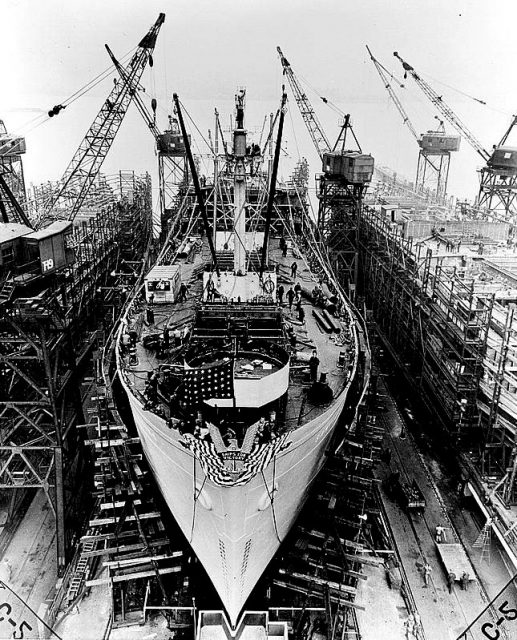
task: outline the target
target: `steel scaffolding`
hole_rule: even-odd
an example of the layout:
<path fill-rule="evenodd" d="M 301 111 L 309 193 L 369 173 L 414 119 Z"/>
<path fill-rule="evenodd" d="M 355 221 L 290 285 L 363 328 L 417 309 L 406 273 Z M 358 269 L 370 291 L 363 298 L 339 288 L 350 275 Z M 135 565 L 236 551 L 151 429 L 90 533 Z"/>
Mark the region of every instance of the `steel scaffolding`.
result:
<path fill-rule="evenodd" d="M 119 194 L 117 183 L 104 182 L 99 191 L 98 206 L 80 211 L 66 240 L 66 251 L 75 258 L 65 266 L 48 275 L 42 273 L 40 260 L 13 263 L 0 286 L 4 292 L 0 300 L 0 490 L 21 496 L 26 490 L 40 488 L 44 490 L 56 518 L 58 569 L 63 569 L 80 513 L 82 447 L 75 427 L 78 422 L 85 423 L 81 382 L 87 371 L 97 322 L 124 298 L 124 260 L 141 258 L 142 247 L 149 235 L 151 226 L 150 181 L 148 177 L 136 179 L 133 175 L 133 189 Z M 17 500 L 11 499 L 11 512 L 15 511 Z"/>
<path fill-rule="evenodd" d="M 470 452 L 482 475 L 497 479 L 496 489 L 507 503 L 516 502 L 517 455 L 517 323 L 512 306 L 495 301 L 495 288 L 471 268 L 446 266 L 425 242 L 403 237 L 400 226 L 391 222 L 386 215 L 366 206 L 361 216 L 360 247 L 364 294 L 380 334 L 399 364 L 408 374 L 427 405 L 446 428 L 459 448 Z M 485 265 L 489 273 L 496 268 L 490 261 Z M 506 268 L 498 271 L 511 278 L 511 272 Z"/>

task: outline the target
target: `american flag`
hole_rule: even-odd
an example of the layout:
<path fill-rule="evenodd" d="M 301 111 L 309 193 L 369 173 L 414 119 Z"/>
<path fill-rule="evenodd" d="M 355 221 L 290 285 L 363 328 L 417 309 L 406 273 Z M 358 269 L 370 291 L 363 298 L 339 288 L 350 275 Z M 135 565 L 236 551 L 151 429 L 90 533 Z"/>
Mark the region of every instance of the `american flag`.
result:
<path fill-rule="evenodd" d="M 182 381 L 183 399 L 189 405 L 197 404 L 207 399 L 216 398 L 232 398 L 234 395 L 233 372 L 233 362 L 230 358 L 221 362 L 198 368 L 185 368 Z"/>

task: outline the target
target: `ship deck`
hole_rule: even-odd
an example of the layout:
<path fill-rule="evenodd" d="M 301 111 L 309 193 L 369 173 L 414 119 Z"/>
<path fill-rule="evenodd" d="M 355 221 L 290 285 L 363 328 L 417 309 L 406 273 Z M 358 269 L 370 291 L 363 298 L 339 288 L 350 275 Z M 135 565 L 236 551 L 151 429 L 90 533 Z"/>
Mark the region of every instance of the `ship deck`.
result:
<path fill-rule="evenodd" d="M 346 341 L 338 332 L 326 333 L 318 323 L 312 311 L 321 312 L 321 308 L 313 303 L 310 293 L 318 282 L 296 250 L 290 247 L 285 258 L 279 246 L 280 238 L 271 238 L 270 243 L 270 266 L 277 266 L 278 285 L 283 285 L 285 292 L 299 282 L 302 288 L 302 303 L 305 313 L 304 323 L 300 322 L 294 303 L 291 310 L 285 298 L 281 306 L 284 323 L 292 325 L 296 339 L 296 350 L 298 357 L 291 365 L 291 369 L 285 423 L 289 429 L 296 428 L 317 417 L 327 409 L 328 405 L 310 404 L 306 393 L 311 385 L 307 361 L 315 348 L 320 361 L 318 373 L 325 372 L 335 399 L 345 387 L 354 363 L 356 349 L 353 337 Z M 141 302 L 128 317 L 128 330 L 134 329 L 138 333 L 137 350 L 138 364 L 134 366 L 124 366 L 126 380 L 143 402 L 148 374 L 174 359 L 174 332 L 180 332 L 193 324 L 196 310 L 202 297 L 202 275 L 206 264 L 210 262 L 209 244 L 205 240 L 200 249 L 177 261 L 181 266 L 181 279 L 188 287 L 187 299 L 183 302 L 153 304 L 154 321 L 149 323 L 147 317 L 148 304 Z M 167 327 L 171 336 L 171 357 L 158 359 L 156 352 L 145 347 L 146 342 L 163 332 Z M 166 399 L 162 398 L 161 407 L 152 409 L 166 418 L 170 417 Z M 297 264 L 296 278 L 291 277 L 291 266 L 294 260 Z M 265 374 L 259 367 L 251 375 L 259 377 Z M 344 363 L 338 364 L 340 353 L 345 354 Z M 242 374 L 236 366 L 236 375 Z M 345 327 L 343 320 L 340 326 Z"/>

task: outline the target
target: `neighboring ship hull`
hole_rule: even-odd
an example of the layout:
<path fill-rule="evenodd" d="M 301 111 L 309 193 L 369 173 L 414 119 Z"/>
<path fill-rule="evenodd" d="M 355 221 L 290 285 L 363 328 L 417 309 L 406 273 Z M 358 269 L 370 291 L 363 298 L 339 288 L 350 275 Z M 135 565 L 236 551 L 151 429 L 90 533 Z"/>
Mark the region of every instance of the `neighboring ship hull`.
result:
<path fill-rule="evenodd" d="M 305 501 L 311 484 L 326 460 L 324 454 L 344 407 L 348 389 L 344 390 L 329 408 L 315 419 L 289 433 L 284 450 L 275 456 L 262 472 L 255 475 L 246 485 L 221 488 L 207 479 L 194 455 L 180 444 L 181 437 L 177 431 L 169 429 L 164 420 L 144 408 L 123 380 L 144 451 L 162 493 L 172 513 L 214 584 L 234 625 L 247 598 L 293 524 Z M 199 499 L 193 500 L 197 488 L 197 493 L 202 489 Z M 273 488 L 273 509 L 270 498 Z"/>

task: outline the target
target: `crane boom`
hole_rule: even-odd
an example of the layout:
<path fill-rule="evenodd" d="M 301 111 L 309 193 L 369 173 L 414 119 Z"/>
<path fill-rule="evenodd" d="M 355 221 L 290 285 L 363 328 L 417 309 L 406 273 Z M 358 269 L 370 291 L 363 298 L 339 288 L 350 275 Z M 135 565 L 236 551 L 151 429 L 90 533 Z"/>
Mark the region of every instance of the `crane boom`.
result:
<path fill-rule="evenodd" d="M 161 134 L 161 132 L 155 123 L 155 118 L 152 117 L 142 99 L 137 92 L 137 85 L 131 77 L 127 68 L 124 68 L 116 58 L 108 45 L 105 45 L 107 51 L 123 82 L 128 84 L 131 93 L 136 106 L 150 130 L 156 142 Z"/>
<path fill-rule="evenodd" d="M 74 155 L 62 178 L 59 192 L 53 199 L 43 219 L 54 209 L 61 205 L 68 207 L 66 219 L 73 220 L 84 201 L 112 144 L 134 95 L 142 74 L 152 55 L 160 28 L 166 16 L 161 12 L 155 23 L 141 41 L 126 68 L 127 76 L 125 81 L 115 83 L 111 91 Z"/>
<path fill-rule="evenodd" d="M 310 102 L 305 93 L 302 89 L 292 69 L 290 64 L 283 54 L 279 46 L 277 48 L 283 68 L 284 75 L 286 75 L 303 119 L 310 134 L 320 158 L 323 158 L 323 154 L 330 151 L 331 146 L 315 113 Z"/>
<path fill-rule="evenodd" d="M 400 60 L 406 74 L 409 73 L 424 93 L 451 124 L 470 144 L 477 153 L 482 157 L 485 162 L 489 161 L 490 155 L 484 148 L 474 135 L 460 119 L 456 115 L 448 105 L 444 102 L 442 97 L 437 94 L 428 83 L 417 74 L 414 68 L 402 59 L 398 52 L 394 52 L 394 56 Z"/>
<path fill-rule="evenodd" d="M 399 99 L 395 93 L 389 79 L 385 69 L 373 55 L 367 44 L 366 46 L 370 57 L 389 95 L 403 119 L 403 123 L 407 126 L 414 138 L 418 141 L 419 137 L 407 113 Z"/>

